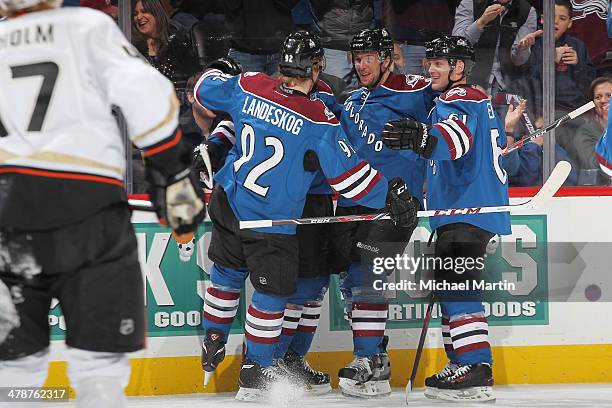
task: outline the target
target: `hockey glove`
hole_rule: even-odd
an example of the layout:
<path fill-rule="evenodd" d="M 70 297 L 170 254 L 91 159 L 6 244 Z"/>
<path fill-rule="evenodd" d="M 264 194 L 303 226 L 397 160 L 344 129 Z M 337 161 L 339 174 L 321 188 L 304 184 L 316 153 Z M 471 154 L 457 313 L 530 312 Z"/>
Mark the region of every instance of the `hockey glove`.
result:
<path fill-rule="evenodd" d="M 233 75 L 231 76 L 242 74 L 242 68 L 241 64 L 229 57 L 221 57 L 209 63 L 206 67 L 205 71 L 211 69 L 217 69 L 226 74 Z"/>
<path fill-rule="evenodd" d="M 197 186 L 197 182 L 189 167 L 175 175 L 170 177 L 166 176 L 149 163 L 147 163 L 146 170 L 147 180 L 150 185 L 149 189 L 150 197 L 155 209 L 161 224 L 166 224 L 175 231 L 179 235 L 189 232 L 195 231 L 196 227 L 204 218 L 206 214 L 206 210 L 203 190 Z"/>
<path fill-rule="evenodd" d="M 204 186 L 204 188 L 213 189 L 213 176 L 222 166 L 224 161 L 221 152 L 221 148 L 216 143 L 205 141 L 194 148 L 192 163 L 192 168 L 195 173 Z"/>
<path fill-rule="evenodd" d="M 403 118 L 405 119 L 394 120 L 385 124 L 382 134 L 383 143 L 388 147 L 394 150 L 404 150 L 409 149 L 414 151 L 422 157 L 426 158 L 430 158 L 437 143 L 437 137 L 430 137 L 428 126 L 411 118 Z"/>
<path fill-rule="evenodd" d="M 389 213 L 391 218 L 397 226 L 413 229 L 415 228 L 418 222 L 417 213 L 420 208 L 420 203 L 415 198 L 411 196 L 405 183 L 400 177 L 396 177 L 389 182 L 386 201 L 387 207 L 386 209 Z"/>

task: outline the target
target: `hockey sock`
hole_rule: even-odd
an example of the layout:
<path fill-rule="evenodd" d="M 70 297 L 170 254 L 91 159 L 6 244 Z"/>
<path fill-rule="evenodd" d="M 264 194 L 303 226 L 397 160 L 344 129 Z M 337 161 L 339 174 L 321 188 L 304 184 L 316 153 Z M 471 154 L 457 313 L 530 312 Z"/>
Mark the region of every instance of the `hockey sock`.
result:
<path fill-rule="evenodd" d="M 240 295 L 239 291 L 233 291 L 223 290 L 210 286 L 207 290 L 205 295 L 204 304 L 202 326 L 205 333 L 208 328 L 214 328 L 224 333 L 224 342 L 227 342 L 230 329 L 239 306 L 239 299 Z"/>
<path fill-rule="evenodd" d="M 248 275 L 247 271 L 228 268 L 213 264 L 210 274 L 211 284 L 206 291 L 204 302 L 202 326 L 205 333 L 208 328 L 214 328 L 224 333 L 224 341 L 227 342 L 230 329 L 234 318 L 238 312 L 240 292 Z"/>
<path fill-rule="evenodd" d="M 309 350 L 317 328 L 320 317 L 322 305 L 321 302 L 313 301 L 305 303 L 296 333 L 290 346 L 293 351 L 302 356 L 305 356 Z"/>
<path fill-rule="evenodd" d="M 480 363 L 492 363 L 492 358 L 490 346 L 488 339 L 488 323 L 483 311 L 474 313 L 464 314 L 450 317 L 449 322 L 450 333 L 455 356 L 455 361 L 461 365 L 466 365 Z"/>
<path fill-rule="evenodd" d="M 376 303 L 354 302 L 352 304 L 351 316 L 354 350 L 354 355 L 362 357 L 368 357 L 379 353 L 379 346 L 382 341 L 384 334 L 388 311 L 388 303 Z"/>
<path fill-rule="evenodd" d="M 456 358 L 451 337 L 450 332 L 449 320 L 447 316 L 441 316 L 441 325 L 442 335 L 445 351 L 449 360 L 454 363 L 456 363 Z"/>
<path fill-rule="evenodd" d="M 281 334 L 284 318 L 284 312 L 287 298 L 255 291 L 250 305 L 247 312 L 245 326 L 245 339 L 247 348 L 246 357 L 258 364 L 262 366 L 270 366 L 272 363 L 276 345 Z"/>
<path fill-rule="evenodd" d="M 290 346 L 297 331 L 303 309 L 303 306 L 294 304 L 287 304 L 285 309 L 282 329 L 279 341 L 275 349 L 274 358 L 278 359 L 283 357 Z"/>

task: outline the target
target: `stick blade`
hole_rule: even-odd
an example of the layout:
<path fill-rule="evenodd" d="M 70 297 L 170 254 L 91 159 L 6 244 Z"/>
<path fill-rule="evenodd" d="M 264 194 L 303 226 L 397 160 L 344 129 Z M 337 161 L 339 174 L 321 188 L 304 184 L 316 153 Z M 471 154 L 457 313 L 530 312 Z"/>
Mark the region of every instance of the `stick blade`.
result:
<path fill-rule="evenodd" d="M 595 108 L 595 105 L 593 101 L 591 101 L 569 113 L 568 116 L 572 119 L 576 118 L 577 117 L 594 108 Z"/>
<path fill-rule="evenodd" d="M 538 192 L 531 200 L 531 206 L 534 208 L 542 209 L 549 200 L 550 200 L 563 184 L 566 180 L 570 173 L 572 168 L 570 163 L 566 161 L 559 161 L 546 181 L 546 182 Z"/>
<path fill-rule="evenodd" d="M 410 395 L 412 391 L 413 388 L 412 381 L 410 378 L 406 387 L 405 394 L 405 401 L 407 405 L 409 405 L 410 399 Z"/>

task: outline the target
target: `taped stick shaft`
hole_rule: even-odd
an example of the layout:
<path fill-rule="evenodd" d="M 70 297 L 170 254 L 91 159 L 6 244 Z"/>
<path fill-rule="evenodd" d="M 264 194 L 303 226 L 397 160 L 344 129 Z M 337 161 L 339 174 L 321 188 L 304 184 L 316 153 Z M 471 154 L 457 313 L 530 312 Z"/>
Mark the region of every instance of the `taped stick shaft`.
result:
<path fill-rule="evenodd" d="M 569 175 L 572 166 L 567 162 L 559 161 L 542 187 L 532 199 L 520 204 L 498 206 L 446 209 L 418 211 L 416 217 L 445 216 L 464 215 L 488 213 L 503 212 L 520 212 L 539 208 L 543 208 L 546 203 L 563 184 Z M 389 213 L 376 213 L 371 214 L 336 216 L 273 220 L 252 220 L 239 222 L 240 229 L 264 228 L 268 227 L 286 225 L 301 225 L 364 221 L 371 221 L 385 219 L 390 219 Z"/>
<path fill-rule="evenodd" d="M 510 145 L 502 152 L 502 156 L 504 156 L 515 150 L 516 150 L 523 146 L 527 143 L 553 129 L 558 127 L 564 123 L 581 115 L 587 112 L 595 107 L 594 103 L 595 102 L 591 101 L 580 107 L 558 119 L 554 122 L 522 138 L 514 143 Z"/>

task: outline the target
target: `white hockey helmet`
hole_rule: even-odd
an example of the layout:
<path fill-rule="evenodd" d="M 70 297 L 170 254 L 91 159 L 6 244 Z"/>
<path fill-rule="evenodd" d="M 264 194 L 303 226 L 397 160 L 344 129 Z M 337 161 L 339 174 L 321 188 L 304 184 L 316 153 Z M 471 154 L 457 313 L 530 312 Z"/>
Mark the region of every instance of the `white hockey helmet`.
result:
<path fill-rule="evenodd" d="M 3 13 L 10 12 L 14 12 L 28 9 L 33 8 L 41 4 L 45 3 L 52 7 L 56 7 L 60 6 L 63 0 L 0 0 L 0 9 Z"/>

